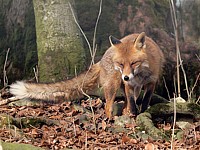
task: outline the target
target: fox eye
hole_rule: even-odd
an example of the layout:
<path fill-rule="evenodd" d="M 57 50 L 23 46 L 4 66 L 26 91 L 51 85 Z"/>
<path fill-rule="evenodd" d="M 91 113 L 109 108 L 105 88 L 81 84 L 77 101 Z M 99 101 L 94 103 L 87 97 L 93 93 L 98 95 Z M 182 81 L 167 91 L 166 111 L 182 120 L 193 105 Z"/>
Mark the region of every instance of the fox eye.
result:
<path fill-rule="evenodd" d="M 141 63 L 139 61 L 135 61 L 131 63 L 131 66 L 137 66 Z"/>
<path fill-rule="evenodd" d="M 124 67 L 124 65 L 122 63 L 118 62 L 117 63 L 120 67 Z"/>

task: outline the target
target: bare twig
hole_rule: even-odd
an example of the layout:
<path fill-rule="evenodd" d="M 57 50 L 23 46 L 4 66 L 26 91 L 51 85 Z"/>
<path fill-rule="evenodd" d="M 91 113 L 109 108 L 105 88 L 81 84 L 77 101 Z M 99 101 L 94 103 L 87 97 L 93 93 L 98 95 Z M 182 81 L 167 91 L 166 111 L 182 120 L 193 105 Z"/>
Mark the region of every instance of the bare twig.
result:
<path fill-rule="evenodd" d="M 174 83 L 173 81 L 174 85 L 175 94 L 177 97 L 177 94 L 176 83 L 176 79 L 174 75 L 173 78 Z"/>
<path fill-rule="evenodd" d="M 72 118 L 73 126 L 74 132 L 74 136 L 76 136 L 77 135 L 76 128 L 73 116 L 71 116 Z"/>
<path fill-rule="evenodd" d="M 83 35 L 88 45 L 90 51 L 91 57 L 91 62 L 88 70 L 85 75 L 83 79 L 82 85 L 79 88 L 84 96 L 88 97 L 88 98 L 90 101 L 90 106 L 92 113 L 93 117 L 93 121 L 95 130 L 95 135 L 96 133 L 96 125 L 95 125 L 96 123 L 94 115 L 94 112 L 91 101 L 92 100 L 90 96 L 83 91 L 84 84 L 88 74 L 91 68 L 94 63 L 94 59 L 96 54 L 97 47 L 95 46 L 96 44 L 95 45 L 96 41 L 96 33 L 99 20 L 101 14 L 102 6 L 102 0 L 100 2 L 100 6 L 98 16 L 96 22 L 94 33 L 93 42 L 93 49 L 91 49 L 91 47 L 90 43 L 87 38 L 85 34 L 79 24 L 75 16 L 74 12 L 70 3 L 69 4 L 72 14 L 74 18 L 75 22 Z"/>
<path fill-rule="evenodd" d="M 188 97 L 189 102 L 191 98 L 190 96 L 189 91 L 189 90 L 187 82 L 187 78 L 186 73 L 181 60 L 180 51 L 179 52 L 180 64 L 183 74 L 186 88 L 186 90 Z"/>
<path fill-rule="evenodd" d="M 195 87 L 196 87 L 197 83 L 198 82 L 200 77 L 200 73 L 199 73 L 193 86 L 191 90 L 189 96 L 190 94 L 190 98 L 191 98 Z"/>
<path fill-rule="evenodd" d="M 95 52 L 96 46 L 95 47 L 96 43 L 96 33 L 99 21 L 101 13 L 102 7 L 102 0 L 100 2 L 100 6 L 98 15 L 95 26 L 93 38 L 93 54 L 97 53 Z"/>
<path fill-rule="evenodd" d="M 200 57 L 196 54 L 195 54 L 199 61 L 200 61 Z"/>
<path fill-rule="evenodd" d="M 87 132 L 86 130 L 85 141 L 85 149 L 87 149 L 88 140 L 87 136 Z"/>
<path fill-rule="evenodd" d="M 36 65 L 33 69 L 35 78 L 37 83 L 39 82 L 38 77 L 38 73 L 39 75 L 38 70 L 38 66 Z"/>
<path fill-rule="evenodd" d="M 86 36 L 84 32 L 80 26 L 75 16 L 75 14 L 72 7 L 70 3 L 69 4 L 74 20 L 78 27 L 84 37 L 84 39 L 85 39 L 90 51 L 91 57 L 93 57 L 92 49 L 89 41 Z M 92 62 L 93 64 L 95 63 L 93 62 Z"/>
<path fill-rule="evenodd" d="M 6 54 L 6 57 L 3 70 L 3 77 L 4 83 L 4 87 L 6 87 L 8 83 L 8 81 L 6 73 L 6 67 L 8 56 L 10 49 L 9 47 Z"/>
<path fill-rule="evenodd" d="M 199 96 L 196 102 L 197 105 L 200 100 L 200 96 Z"/>
<path fill-rule="evenodd" d="M 170 96 L 168 88 L 166 84 L 165 78 L 163 76 L 163 81 L 168 95 L 168 99 L 170 100 Z"/>
<path fill-rule="evenodd" d="M 176 47 L 177 63 L 177 76 L 178 92 L 178 97 L 181 97 L 180 88 L 180 77 L 179 64 L 181 68 L 183 73 L 186 89 L 187 94 L 188 96 L 188 100 L 192 99 L 191 98 L 189 92 L 189 90 L 187 82 L 187 77 L 183 66 L 183 62 L 181 58 L 179 46 L 179 40 L 178 29 L 178 25 L 176 16 L 176 12 L 173 0 L 171 0 L 170 3 L 170 8 L 172 19 L 174 30 L 175 35 Z M 180 65 L 179 63 L 180 61 Z"/>
<path fill-rule="evenodd" d="M 21 99 L 19 99 L 15 97 L 10 97 L 12 98 L 2 99 L 0 102 L 0 106 L 5 105 L 12 102 L 20 100 Z"/>
<path fill-rule="evenodd" d="M 97 133 L 96 124 L 96 122 L 94 114 L 95 114 L 94 111 L 93 107 L 92 106 L 92 99 L 89 95 L 84 92 L 82 88 L 81 87 L 81 91 L 85 97 L 86 96 L 90 101 L 90 108 L 92 112 L 93 122 L 95 131 L 95 135 Z"/>
<path fill-rule="evenodd" d="M 173 150 L 173 146 L 174 136 L 174 132 L 176 121 L 176 98 L 175 97 L 176 97 L 174 93 L 174 116 L 173 124 L 172 133 L 171 146 L 171 150 Z"/>
<path fill-rule="evenodd" d="M 174 29 L 175 36 L 176 46 L 176 54 L 177 58 L 176 56 L 177 64 L 176 63 L 177 67 L 177 82 L 178 90 L 177 93 L 179 98 L 181 96 L 180 91 L 180 77 L 179 62 L 179 48 L 178 33 L 178 26 L 176 18 L 176 14 L 173 0 L 170 0 L 170 9 L 172 20 L 173 25 Z"/>

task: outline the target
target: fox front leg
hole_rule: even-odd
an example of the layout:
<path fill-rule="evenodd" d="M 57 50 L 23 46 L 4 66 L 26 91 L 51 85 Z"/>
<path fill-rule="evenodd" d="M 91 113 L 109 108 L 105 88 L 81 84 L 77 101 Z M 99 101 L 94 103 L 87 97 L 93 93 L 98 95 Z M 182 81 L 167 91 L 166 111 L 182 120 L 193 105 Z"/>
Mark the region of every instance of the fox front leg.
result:
<path fill-rule="evenodd" d="M 143 113 L 148 107 L 153 93 L 155 88 L 155 83 L 150 83 L 144 86 L 144 93 L 141 107 L 141 111 L 139 112 Z"/>
<path fill-rule="evenodd" d="M 130 85 L 125 85 L 125 93 L 126 97 L 124 111 L 125 115 L 127 113 L 132 115 L 135 116 L 139 113 L 138 112 L 136 104 L 136 100 L 134 95 L 134 91 L 133 89 L 128 86 Z"/>
<path fill-rule="evenodd" d="M 104 87 L 104 93 L 106 101 L 105 110 L 106 116 L 110 119 L 112 118 L 113 114 L 113 104 L 116 97 L 116 95 L 118 88 L 115 86 L 109 87 L 111 86 L 106 86 L 108 87 Z"/>

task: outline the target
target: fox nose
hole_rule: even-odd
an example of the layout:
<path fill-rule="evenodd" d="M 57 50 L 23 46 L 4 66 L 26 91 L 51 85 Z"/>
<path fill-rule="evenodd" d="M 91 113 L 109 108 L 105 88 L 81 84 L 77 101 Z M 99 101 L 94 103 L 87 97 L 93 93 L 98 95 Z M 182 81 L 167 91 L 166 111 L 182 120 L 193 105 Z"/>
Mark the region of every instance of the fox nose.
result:
<path fill-rule="evenodd" d="M 129 80 L 129 76 L 125 75 L 127 76 L 124 76 L 124 80 L 127 81 Z"/>

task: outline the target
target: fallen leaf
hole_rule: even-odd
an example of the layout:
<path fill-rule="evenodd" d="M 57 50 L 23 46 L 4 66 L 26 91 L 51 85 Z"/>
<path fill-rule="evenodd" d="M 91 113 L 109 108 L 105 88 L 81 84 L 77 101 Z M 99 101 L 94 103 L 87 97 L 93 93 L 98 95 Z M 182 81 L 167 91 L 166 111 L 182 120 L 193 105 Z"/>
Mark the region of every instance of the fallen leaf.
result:
<path fill-rule="evenodd" d="M 128 136 L 124 135 L 122 137 L 122 143 L 126 143 L 130 141 L 130 138 Z"/>
<path fill-rule="evenodd" d="M 145 145 L 145 150 L 154 150 L 155 148 L 154 144 L 150 143 L 149 143 Z"/>
<path fill-rule="evenodd" d="M 102 121 L 102 126 L 103 130 L 105 130 L 107 126 L 106 122 L 103 120 Z"/>
<path fill-rule="evenodd" d="M 131 137 L 130 142 L 130 143 L 135 144 L 139 143 L 138 142 L 136 139 L 132 139 Z"/>
<path fill-rule="evenodd" d="M 163 128 L 166 132 L 167 131 L 171 130 L 171 126 L 168 122 Z"/>

